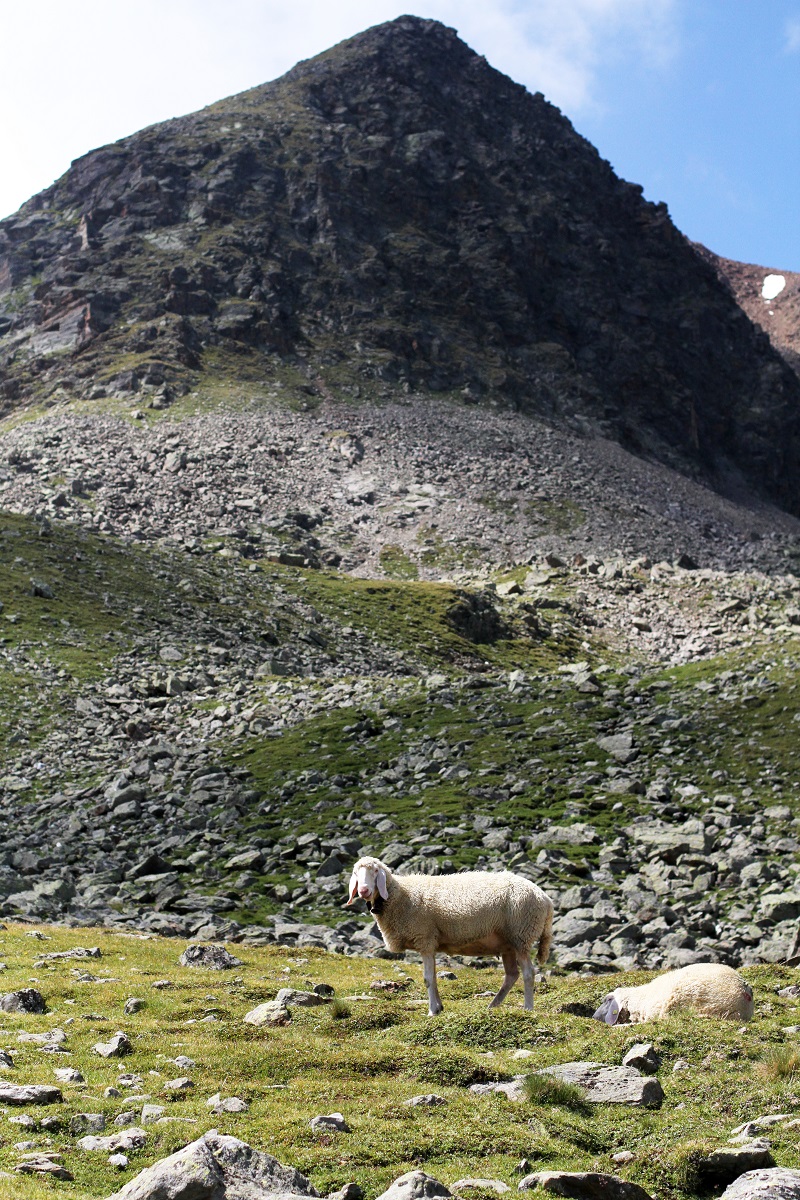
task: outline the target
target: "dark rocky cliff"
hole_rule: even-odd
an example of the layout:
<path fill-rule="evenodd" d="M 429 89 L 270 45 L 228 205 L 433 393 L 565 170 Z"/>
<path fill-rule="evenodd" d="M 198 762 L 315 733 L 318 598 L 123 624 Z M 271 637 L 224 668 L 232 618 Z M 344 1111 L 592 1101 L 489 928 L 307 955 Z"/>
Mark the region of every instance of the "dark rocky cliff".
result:
<path fill-rule="evenodd" d="M 91 397 L 161 386 L 165 398 L 208 376 L 272 375 L 288 369 L 325 396 L 379 395 L 385 389 L 457 391 L 467 403 L 498 402 L 600 432 L 637 452 L 706 477 L 718 486 L 753 488 L 794 512 L 800 511 L 800 384 L 708 264 L 672 225 L 665 207 L 644 201 L 639 187 L 622 181 L 553 106 L 491 68 L 443 25 L 405 16 L 347 41 L 276 81 L 85 155 L 55 184 L 0 225 L 0 402 L 7 408 L 66 395 Z"/>

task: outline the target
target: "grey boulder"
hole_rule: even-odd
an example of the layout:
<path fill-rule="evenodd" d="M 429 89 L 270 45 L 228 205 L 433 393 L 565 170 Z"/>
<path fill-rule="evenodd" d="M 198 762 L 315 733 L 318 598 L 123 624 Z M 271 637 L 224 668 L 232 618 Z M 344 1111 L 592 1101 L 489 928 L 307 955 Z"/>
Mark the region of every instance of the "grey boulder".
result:
<path fill-rule="evenodd" d="M 659 1108 L 663 1101 L 663 1089 L 657 1079 L 644 1077 L 634 1067 L 612 1066 L 590 1061 L 563 1064 L 544 1069 L 536 1073 L 549 1075 L 582 1088 L 589 1103 L 623 1104 L 641 1107 Z"/>
<path fill-rule="evenodd" d="M 92 1047 L 94 1053 L 104 1058 L 121 1057 L 131 1053 L 133 1049 L 132 1045 L 126 1034 L 121 1031 L 117 1031 L 107 1043 L 99 1042 Z"/>
<path fill-rule="evenodd" d="M 800 1171 L 779 1167 L 767 1169 L 752 1170 L 740 1175 L 735 1181 L 728 1186 L 722 1195 L 721 1200 L 800 1200 Z"/>
<path fill-rule="evenodd" d="M 720 1147 L 709 1154 L 700 1162 L 699 1167 L 704 1180 L 717 1183 L 731 1183 L 743 1174 L 757 1169 L 775 1167 L 775 1161 L 770 1150 L 769 1143 L 754 1141 L 744 1145 Z"/>
<path fill-rule="evenodd" d="M 242 960 L 230 954 L 224 946 L 212 943 L 208 944 L 195 943 L 189 945 L 180 957 L 179 961 L 182 966 L 215 970 L 226 970 L 242 965 Z"/>
<path fill-rule="evenodd" d="M 328 1130 L 340 1132 L 349 1132 L 352 1130 L 341 1113 L 336 1112 L 325 1115 L 318 1115 L 311 1119 L 310 1124 L 310 1128 L 315 1132 L 323 1132 Z"/>
<path fill-rule="evenodd" d="M 45 1000 L 39 991 L 32 988 L 27 988 L 0 995 L 0 1010 L 9 1013 L 14 1012 L 40 1014 L 47 1011 Z"/>
<path fill-rule="evenodd" d="M 495 1094 L 503 1095 L 509 1100 L 516 1103 L 526 1099 L 525 1076 L 518 1076 L 509 1082 L 478 1084 L 470 1085 L 469 1092 L 481 1096 Z"/>
<path fill-rule="evenodd" d="M 273 1000 L 264 1003 L 249 1011 L 243 1018 L 243 1022 L 258 1026 L 281 1026 L 291 1023 L 291 1015 L 288 1009 L 280 1002 Z"/>
<path fill-rule="evenodd" d="M 416 1170 L 405 1173 L 393 1181 L 385 1192 L 380 1195 L 376 1200 L 432 1200 L 436 1197 L 450 1197 L 452 1194 L 446 1186 L 433 1177 L 420 1170 Z"/>
<path fill-rule="evenodd" d="M 275 1002 L 283 1007 L 291 1006 L 312 1007 L 326 1004 L 330 998 L 326 995 L 311 991 L 300 990 L 289 988 L 279 989 Z"/>
<path fill-rule="evenodd" d="M 131 1126 L 118 1133 L 105 1136 L 88 1135 L 80 1139 L 77 1144 L 83 1150 L 89 1152 L 102 1152 L 109 1153 L 121 1151 L 131 1151 L 140 1149 L 144 1146 L 147 1135 L 145 1130 L 137 1126 Z M 153 1195 L 153 1200 L 160 1195 L 156 1191 Z"/>
<path fill-rule="evenodd" d="M 483 1192 L 492 1191 L 500 1195 L 511 1190 L 508 1184 L 500 1180 L 483 1178 L 468 1177 L 457 1181 L 451 1185 L 452 1191 L 459 1195 L 467 1195 L 471 1192 L 476 1191 Z"/>
<path fill-rule="evenodd" d="M 577 1172 L 543 1171 L 526 1176 L 520 1181 L 518 1188 L 524 1190 L 540 1188 L 558 1196 L 567 1197 L 577 1200 L 651 1200 L 649 1193 L 639 1186 L 612 1175 L 596 1172 Z"/>
<path fill-rule="evenodd" d="M 660 1056 L 652 1043 L 637 1043 L 630 1048 L 623 1058 L 622 1066 L 631 1067 L 646 1075 L 651 1075 L 657 1072 L 661 1062 Z"/>
<path fill-rule="evenodd" d="M 59 1088 L 49 1085 L 16 1085 L 0 1083 L 0 1104 L 17 1105 L 60 1103 L 64 1100 Z"/>
<path fill-rule="evenodd" d="M 108 1200 L 277 1200 L 281 1197 L 296 1196 L 318 1196 L 317 1192 L 299 1171 L 283 1165 L 267 1153 L 259 1151 L 234 1137 L 219 1134 L 217 1130 L 210 1130 L 198 1139 L 172 1155 L 145 1169 Z"/>

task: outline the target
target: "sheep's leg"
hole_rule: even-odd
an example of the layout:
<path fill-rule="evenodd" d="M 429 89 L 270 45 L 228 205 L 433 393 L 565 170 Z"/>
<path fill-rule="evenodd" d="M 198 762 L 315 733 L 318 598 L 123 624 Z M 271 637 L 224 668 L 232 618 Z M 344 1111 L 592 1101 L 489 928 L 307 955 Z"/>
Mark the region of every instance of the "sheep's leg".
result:
<path fill-rule="evenodd" d="M 532 1010 L 533 1006 L 534 992 L 534 970 L 529 951 L 525 951 L 519 955 L 518 959 L 521 969 L 524 987 L 524 1010 Z"/>
<path fill-rule="evenodd" d="M 435 953 L 422 954 L 423 966 L 423 976 L 429 999 L 429 1015 L 434 1016 L 442 1011 L 443 1005 L 439 995 L 436 976 Z"/>
<path fill-rule="evenodd" d="M 502 953 L 502 959 L 505 972 L 505 976 L 502 984 L 498 992 L 491 1002 L 489 1006 L 491 1008 L 497 1007 L 502 1004 L 511 989 L 519 976 L 519 968 L 516 954 L 513 950 L 509 950 Z"/>

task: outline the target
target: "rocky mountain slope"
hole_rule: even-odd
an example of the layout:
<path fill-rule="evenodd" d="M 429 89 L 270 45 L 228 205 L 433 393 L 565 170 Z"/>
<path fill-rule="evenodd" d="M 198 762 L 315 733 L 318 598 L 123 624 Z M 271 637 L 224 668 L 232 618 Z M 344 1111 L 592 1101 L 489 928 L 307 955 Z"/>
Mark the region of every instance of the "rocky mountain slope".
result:
<path fill-rule="evenodd" d="M 695 248 L 714 268 L 752 322 L 766 333 L 773 345 L 796 372 L 800 372 L 800 277 L 798 273 L 739 262 L 720 257 L 699 244 Z"/>
<path fill-rule="evenodd" d="M 664 206 L 646 203 L 639 187 L 623 182 L 553 106 L 498 73 L 441 24 L 405 16 L 347 41 L 276 81 L 85 155 L 64 177 L 0 225 L 0 383 L 7 411 L 76 397 L 135 396 L 150 388 L 161 405 L 205 381 L 277 381 L 318 397 L 379 399 L 386 386 L 458 394 L 462 402 L 511 406 L 602 434 L 641 454 L 701 475 L 727 491 L 743 487 L 800 511 L 800 383 L 673 224 Z"/>
<path fill-rule="evenodd" d="M 92 154 L 3 226 L 5 412 L 0 429 L 0 705 L 11 717 L 0 726 L 0 915 L 373 953 L 380 947 L 368 920 L 340 912 L 349 863 L 361 850 L 381 853 L 395 866 L 433 871 L 509 865 L 543 883 L 558 903 L 556 963 L 590 972 L 708 960 L 742 964 L 791 956 L 800 909 L 796 775 L 800 522 L 794 514 L 794 375 L 737 307 L 728 288 L 660 213 L 618 180 L 552 107 L 499 76 L 440 25 L 406 18 L 363 35 L 260 89 Z M 720 453 L 740 474 L 727 498 L 696 473 Z"/>

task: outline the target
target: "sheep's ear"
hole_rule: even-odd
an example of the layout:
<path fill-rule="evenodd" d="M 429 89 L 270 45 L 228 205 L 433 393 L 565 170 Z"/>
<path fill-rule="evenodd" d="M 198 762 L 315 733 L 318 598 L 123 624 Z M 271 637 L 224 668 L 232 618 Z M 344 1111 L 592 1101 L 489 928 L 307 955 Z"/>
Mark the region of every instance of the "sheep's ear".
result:
<path fill-rule="evenodd" d="M 377 886 L 379 894 L 383 900 L 388 899 L 388 894 L 386 876 L 385 870 L 381 867 L 378 871 L 377 876 Z"/>
<path fill-rule="evenodd" d="M 600 1006 L 593 1014 L 593 1019 L 603 1021 L 609 1025 L 614 1025 L 617 1023 L 620 1011 L 620 1006 L 612 992 L 603 1001 Z"/>
<path fill-rule="evenodd" d="M 349 893 L 349 898 L 346 907 L 352 904 L 356 898 L 358 887 L 358 874 L 354 869 L 350 878 L 348 887 Z"/>

